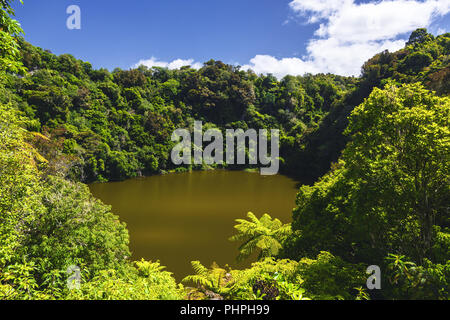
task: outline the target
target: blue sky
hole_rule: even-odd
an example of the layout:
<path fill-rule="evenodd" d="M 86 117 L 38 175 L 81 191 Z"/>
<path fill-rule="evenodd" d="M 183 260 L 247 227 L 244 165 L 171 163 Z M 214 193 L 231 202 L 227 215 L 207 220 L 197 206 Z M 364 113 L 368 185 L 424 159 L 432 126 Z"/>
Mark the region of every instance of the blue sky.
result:
<path fill-rule="evenodd" d="M 286 74 L 302 74 L 306 72 L 331 72 L 346 75 L 357 75 L 363 62 L 382 49 L 396 50 L 402 47 L 410 32 L 419 27 L 427 27 L 435 34 L 450 31 L 450 0 L 385 0 L 381 1 L 325 0 L 143 0 L 116 1 L 112 0 L 25 0 L 25 5 L 15 4 L 16 16 L 26 33 L 25 38 L 33 44 L 52 51 L 57 54 L 70 53 L 78 58 L 91 62 L 95 68 L 105 67 L 111 70 L 117 67 L 127 69 L 137 64 L 166 66 L 172 69 L 188 63 L 197 67 L 210 58 L 254 69 L 258 73 L 273 73 L 281 78 Z M 66 8 L 70 5 L 78 5 L 81 10 L 81 30 L 69 30 L 66 26 L 67 15 Z"/>

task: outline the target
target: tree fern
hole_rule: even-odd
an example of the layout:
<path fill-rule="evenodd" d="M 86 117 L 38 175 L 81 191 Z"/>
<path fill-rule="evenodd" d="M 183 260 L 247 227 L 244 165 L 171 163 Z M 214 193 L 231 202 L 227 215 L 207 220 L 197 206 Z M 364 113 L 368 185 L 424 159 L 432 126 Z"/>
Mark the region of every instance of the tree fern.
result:
<path fill-rule="evenodd" d="M 282 240 L 291 232 L 290 224 L 284 224 L 278 219 L 272 219 L 270 215 L 264 214 L 259 220 L 254 214 L 250 212 L 247 214 L 248 220 L 240 219 L 235 220 L 238 224 L 234 227 L 238 233 L 231 237 L 229 241 L 241 241 L 243 242 L 239 249 L 238 261 L 244 260 L 253 254 L 256 250 L 260 250 L 258 258 L 260 260 L 267 257 L 276 256 L 282 247 L 281 244 Z"/>
<path fill-rule="evenodd" d="M 209 291 L 213 292 L 217 294 L 224 294 L 228 289 L 224 287 L 227 285 L 227 281 L 226 276 L 228 271 L 220 267 L 215 263 L 211 266 L 211 269 L 209 269 L 204 266 L 198 261 L 192 261 L 191 264 L 196 274 L 185 277 L 182 281 L 184 283 L 192 283 L 196 285 L 198 291 L 205 293 Z"/>

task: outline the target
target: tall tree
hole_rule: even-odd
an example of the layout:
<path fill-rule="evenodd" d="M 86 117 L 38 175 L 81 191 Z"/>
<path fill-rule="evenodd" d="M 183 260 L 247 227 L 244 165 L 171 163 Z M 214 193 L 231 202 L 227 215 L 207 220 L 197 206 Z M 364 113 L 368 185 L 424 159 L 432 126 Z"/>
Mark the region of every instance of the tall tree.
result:
<path fill-rule="evenodd" d="M 17 21 L 11 18 L 14 13 L 9 0 L 1 0 L 0 3 L 0 71 L 6 71 L 16 73 L 23 73 L 25 70 L 22 64 L 19 60 L 20 51 L 17 39 L 18 36 L 24 32 Z M 21 4 L 22 0 L 20 0 Z"/>
<path fill-rule="evenodd" d="M 444 264 L 450 244 L 448 240 L 450 222 L 448 209 L 450 168 L 450 138 L 449 123 L 450 101 L 449 97 L 439 98 L 419 84 L 405 85 L 400 87 L 390 84 L 384 90 L 375 89 L 368 99 L 353 111 L 347 133 L 351 138 L 339 164 L 328 174 L 312 187 L 306 186 L 300 189 L 294 214 L 293 230 L 300 230 L 301 235 L 296 247 L 298 254 L 315 255 L 321 250 L 326 250 L 349 259 L 379 264 L 388 253 L 403 254 L 420 263 L 426 258 Z"/>

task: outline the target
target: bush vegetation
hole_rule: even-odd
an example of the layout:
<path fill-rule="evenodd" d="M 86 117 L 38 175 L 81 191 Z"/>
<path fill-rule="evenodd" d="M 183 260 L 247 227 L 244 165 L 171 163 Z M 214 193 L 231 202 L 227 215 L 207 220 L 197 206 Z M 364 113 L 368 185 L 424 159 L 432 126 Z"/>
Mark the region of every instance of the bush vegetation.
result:
<path fill-rule="evenodd" d="M 448 209 L 449 191 L 450 33 L 435 37 L 422 28 L 414 32 L 403 50 L 392 53 L 385 51 L 370 59 L 362 68 L 362 77 L 344 77 L 328 74 L 289 76 L 279 80 L 271 75 L 259 75 L 211 59 L 199 71 L 186 66 L 176 70 L 140 67 L 130 70 L 94 70 L 90 64 L 67 54 L 58 56 L 28 43 L 21 37 L 20 25 L 12 18 L 13 12 L 7 0 L 0 3 L 0 299 L 309 299 L 448 299 L 450 272 L 450 217 Z M 176 170 L 168 158 L 174 143 L 169 139 L 175 128 L 192 127 L 194 120 L 203 120 L 204 128 L 281 129 L 282 172 L 309 183 L 300 188 L 292 222 L 286 225 L 268 215 L 259 218 L 250 213 L 247 220 L 237 220 L 235 240 L 242 242 L 238 258 L 245 259 L 257 251 L 260 257 L 249 269 L 239 270 L 214 265 L 209 269 L 198 261 L 192 262 L 194 273 L 178 285 L 173 276 L 156 261 L 130 261 L 127 228 L 108 207 L 92 196 L 84 182 L 120 180 Z M 365 290 L 368 264 L 378 264 L 384 271 L 382 291 Z M 69 290 L 67 269 L 74 265 L 79 266 L 82 276 L 79 288 Z M 205 169 L 202 164 L 177 170 Z"/>

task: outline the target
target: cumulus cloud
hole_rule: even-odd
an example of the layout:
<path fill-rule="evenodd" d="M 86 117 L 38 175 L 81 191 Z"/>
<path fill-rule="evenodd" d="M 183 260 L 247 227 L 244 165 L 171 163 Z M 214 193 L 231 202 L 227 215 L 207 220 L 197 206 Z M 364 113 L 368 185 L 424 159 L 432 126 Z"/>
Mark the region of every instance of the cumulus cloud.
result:
<path fill-rule="evenodd" d="M 309 41 L 307 48 L 308 55 L 302 59 L 296 58 L 287 58 L 279 59 L 265 55 L 256 55 L 244 69 L 250 68 L 259 73 L 272 73 L 279 78 L 287 74 L 298 75 L 306 73 L 329 72 L 344 75 L 359 75 L 363 63 L 377 53 L 387 49 L 393 51 L 402 48 L 407 40 L 409 33 L 420 27 L 429 27 L 436 17 L 447 15 L 450 11 L 450 0 L 386 0 L 358 3 L 353 0 L 292 0 L 289 5 L 294 12 L 307 18 L 307 23 L 318 25 L 315 33 L 315 37 Z"/>
<path fill-rule="evenodd" d="M 343 7 L 353 4 L 353 0 L 293 0 L 289 5 L 294 11 L 305 15 L 309 15 L 309 23 L 316 23 L 318 20 L 327 18 L 332 14 L 338 11 Z"/>
<path fill-rule="evenodd" d="M 389 40 L 383 41 L 343 43 L 334 38 L 327 38 L 329 39 L 311 40 L 307 49 L 309 53 L 310 59 L 308 63 L 312 65 L 318 70 L 323 73 L 331 73 L 348 76 L 357 76 L 360 74 L 362 65 L 369 59 L 377 53 L 386 50 L 393 52 L 403 48 L 405 44 L 405 40 Z"/>
<path fill-rule="evenodd" d="M 277 77 L 277 78 L 281 78 L 288 74 L 295 75 L 300 75 L 306 72 L 313 73 L 319 72 L 319 70 L 311 63 L 298 58 L 288 58 L 278 59 L 274 57 L 267 55 L 258 55 L 250 60 L 250 64 L 242 66 L 242 69 L 245 70 L 251 69 L 258 74 L 265 74 L 270 73 Z"/>
<path fill-rule="evenodd" d="M 147 59 L 141 60 L 132 67 L 136 68 L 142 65 L 150 68 L 153 67 L 161 67 L 171 69 L 178 69 L 184 66 L 190 66 L 195 69 L 200 69 L 202 66 L 202 64 L 194 61 L 193 59 L 177 59 L 170 62 L 160 61 L 157 58 L 153 57 L 149 59 Z"/>
<path fill-rule="evenodd" d="M 338 0 L 340 6 L 334 7 L 332 11 L 328 9 L 324 11 L 312 11 L 312 15 L 318 19 L 326 20 L 315 33 L 321 37 L 330 37 L 341 41 L 350 42 L 365 42 L 392 39 L 399 35 L 409 32 L 417 28 L 429 26 L 436 15 L 444 15 L 450 11 L 450 1 L 446 0 L 428 0 L 424 1 L 410 0 L 395 0 L 357 4 L 352 0 Z M 300 12 L 307 12 L 309 6 L 303 6 L 310 1 L 299 0 L 295 0 L 290 4 L 292 8 L 296 8 Z M 322 0 L 318 2 L 336 2 L 329 0 Z M 323 12 L 330 14 L 324 18 Z"/>

